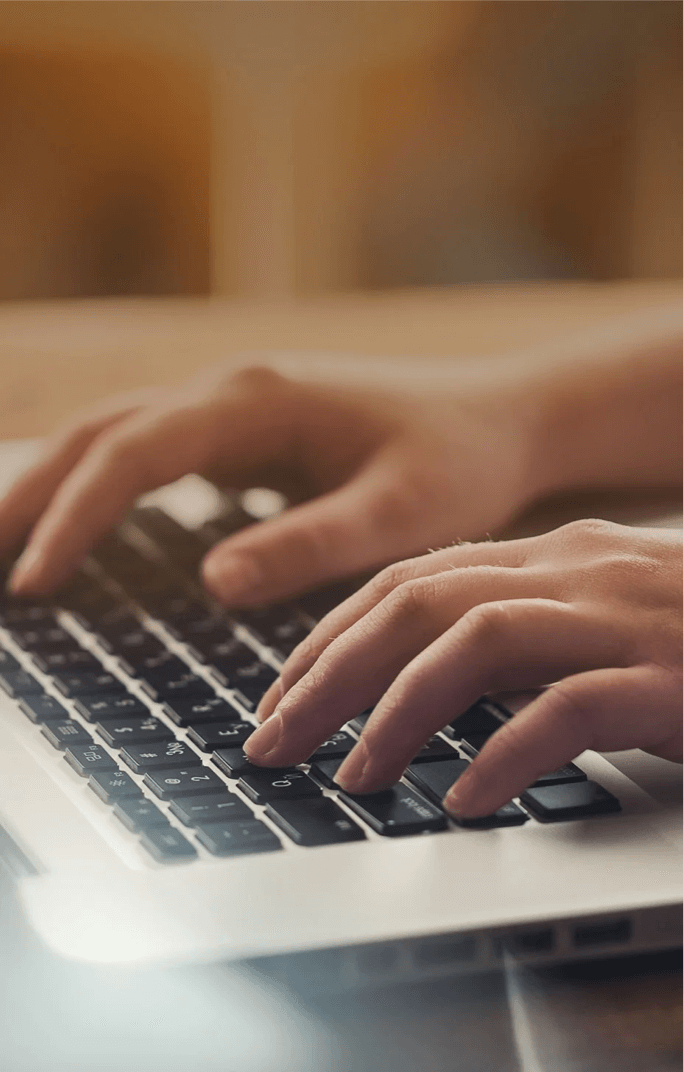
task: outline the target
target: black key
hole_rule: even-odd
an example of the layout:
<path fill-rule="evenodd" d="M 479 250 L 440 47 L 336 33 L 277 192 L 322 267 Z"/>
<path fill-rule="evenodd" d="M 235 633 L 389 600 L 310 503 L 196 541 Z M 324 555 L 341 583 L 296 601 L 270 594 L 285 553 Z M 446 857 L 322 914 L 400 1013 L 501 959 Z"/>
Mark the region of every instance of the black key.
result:
<path fill-rule="evenodd" d="M 57 673 L 52 677 L 56 686 L 66 697 L 74 697 L 95 696 L 104 694 L 108 696 L 114 692 L 125 693 L 126 689 L 122 681 L 108 672 L 96 673 L 84 672 L 79 674 L 65 673 Z"/>
<path fill-rule="evenodd" d="M 537 818 L 546 822 L 577 819 L 596 815 L 621 811 L 620 801 L 605 789 L 593 781 L 585 780 L 577 782 L 530 788 L 520 795 L 520 800 Z"/>
<path fill-rule="evenodd" d="M 234 745 L 242 745 L 255 730 L 254 726 L 247 722 L 241 721 L 218 722 L 193 725 L 189 730 L 188 739 L 203 751 L 211 752 L 218 748 Z"/>
<path fill-rule="evenodd" d="M 379 793 L 360 796 L 342 793 L 343 800 L 374 830 L 381 835 L 393 837 L 439 831 L 445 829 L 447 825 L 446 815 L 414 790 L 402 785 L 397 785 Z M 423 769 L 433 766 L 427 763 Z"/>
<path fill-rule="evenodd" d="M 363 712 L 352 720 L 350 720 L 349 724 L 357 733 L 361 734 L 372 713 L 372 708 Z"/>
<path fill-rule="evenodd" d="M 169 825 L 165 826 L 150 826 L 143 829 L 140 841 L 141 845 L 159 862 L 178 862 L 182 860 L 188 860 L 197 856 L 197 851 L 187 839 L 177 830 Z"/>
<path fill-rule="evenodd" d="M 241 721 L 238 710 L 223 698 L 214 695 L 203 700 L 183 699 L 170 699 L 165 702 L 163 708 L 165 714 L 177 725 L 182 727 L 205 724 L 215 717 L 217 721 Z"/>
<path fill-rule="evenodd" d="M 310 773 L 324 785 L 329 788 L 339 788 L 334 779 L 346 756 L 344 756 L 330 758 L 317 760 L 312 759 Z"/>
<path fill-rule="evenodd" d="M 130 745 L 124 748 L 121 753 L 122 760 L 136 773 L 145 773 L 156 770 L 168 770 L 201 764 L 200 756 L 185 743 L 175 739 L 157 744 Z"/>
<path fill-rule="evenodd" d="M 538 788 L 542 786 L 546 786 L 587 780 L 586 774 L 582 771 L 572 762 L 554 771 L 540 776 L 534 783 L 533 787 Z"/>
<path fill-rule="evenodd" d="M 431 762 L 444 759 L 452 759 L 457 758 L 457 754 L 454 748 L 447 743 L 444 739 L 438 736 L 433 736 L 423 745 L 419 753 L 413 758 L 412 763 Z"/>
<path fill-rule="evenodd" d="M 150 708 L 136 697 L 128 693 L 121 692 L 107 695 L 78 697 L 74 704 L 79 713 L 89 722 L 104 722 L 110 719 L 114 720 L 129 719 L 143 719 L 150 716 Z"/>
<path fill-rule="evenodd" d="M 281 770 L 269 770 L 262 768 L 257 772 L 249 772 L 242 775 L 237 785 L 254 803 L 263 804 L 273 800 L 292 799 L 299 799 L 305 797 L 316 797 L 321 795 L 321 790 L 307 774 L 295 768 L 288 768 Z"/>
<path fill-rule="evenodd" d="M 146 608 L 153 617 L 161 622 L 176 638 L 180 639 L 186 626 L 193 621 L 206 616 L 208 612 L 206 605 L 189 596 L 172 594 L 166 598 L 159 598 L 152 607 L 146 602 Z"/>
<path fill-rule="evenodd" d="M 236 701 L 242 705 L 250 713 L 255 711 L 264 694 L 278 676 L 276 672 L 264 664 L 260 664 L 260 668 L 258 673 L 241 676 L 243 671 L 248 668 L 242 668 L 236 672 L 229 687 L 234 692 Z M 212 673 L 216 672 L 216 676 L 220 681 L 221 675 L 217 667 L 212 667 Z"/>
<path fill-rule="evenodd" d="M 88 777 L 92 771 L 114 771 L 118 769 L 116 763 L 102 747 L 93 742 L 86 745 L 69 744 L 65 752 L 65 758 L 71 767 L 82 777 Z"/>
<path fill-rule="evenodd" d="M 412 764 L 407 768 L 406 775 L 407 779 L 436 804 L 440 804 L 449 789 L 469 767 L 468 761 L 456 757 L 452 758 L 425 763 Z"/>
<path fill-rule="evenodd" d="M 35 665 L 43 672 L 49 674 L 62 671 L 73 671 L 77 673 L 81 671 L 97 672 L 103 670 L 100 660 L 91 653 L 81 648 L 47 652 L 41 652 L 34 654 L 32 658 Z"/>
<path fill-rule="evenodd" d="M 0 686 L 10 697 L 15 698 L 31 694 L 42 693 L 44 690 L 42 685 L 28 672 L 21 670 L 9 670 L 0 673 Z"/>
<path fill-rule="evenodd" d="M 237 663 L 230 659 L 218 658 L 212 661 L 210 668 L 213 676 L 217 678 L 224 686 L 237 689 L 248 690 L 253 686 L 265 690 L 278 677 L 277 672 L 257 658 L 254 653 L 250 651 L 250 661 Z"/>
<path fill-rule="evenodd" d="M 140 628 L 140 621 L 130 608 L 118 602 L 112 608 L 101 615 L 93 627 L 97 634 L 103 641 L 115 641 L 121 635 L 132 632 Z"/>
<path fill-rule="evenodd" d="M 165 770 L 146 774 L 144 778 L 144 784 L 158 797 L 163 800 L 168 800 L 195 795 L 206 795 L 207 793 L 226 790 L 225 783 L 213 772 L 204 767 L 193 766 L 185 770 Z"/>
<path fill-rule="evenodd" d="M 18 629 L 12 629 L 11 634 L 14 641 L 23 649 L 29 651 L 34 651 L 57 648 L 74 648 L 78 643 L 72 635 L 57 625 L 53 624 L 41 627 Z"/>
<path fill-rule="evenodd" d="M 303 621 L 296 607 L 291 603 L 276 606 L 240 611 L 240 623 L 246 626 L 259 642 L 277 650 L 285 657 L 309 634 L 310 629 Z"/>
<path fill-rule="evenodd" d="M 213 855 L 229 856 L 275 851 L 282 848 L 279 838 L 263 823 L 255 819 L 238 822 L 210 822 L 197 824 L 196 833 L 197 840 Z"/>
<path fill-rule="evenodd" d="M 112 654 L 133 660 L 148 657 L 158 657 L 167 651 L 165 645 L 155 636 L 139 626 L 135 629 L 120 634 L 115 637 L 100 637 L 100 643 Z"/>
<path fill-rule="evenodd" d="M 499 827 L 516 826 L 524 824 L 529 818 L 524 811 L 513 802 L 509 802 L 490 815 L 476 818 L 454 818 L 455 822 L 462 827 L 470 829 L 490 829 Z"/>
<path fill-rule="evenodd" d="M 149 827 L 156 826 L 169 826 L 168 821 L 165 816 L 154 803 L 144 798 L 125 798 L 114 802 L 114 813 L 121 822 L 132 832 L 137 833 Z"/>
<path fill-rule="evenodd" d="M 43 724 L 47 722 L 69 720 L 69 713 L 58 700 L 46 693 L 42 693 L 25 697 L 19 700 L 19 705 L 25 715 L 34 723 Z"/>
<path fill-rule="evenodd" d="M 155 654 L 144 653 L 134 654 L 129 650 L 125 656 L 119 659 L 120 664 L 125 671 L 133 677 L 145 677 L 151 674 L 162 673 L 170 677 L 178 677 L 189 670 L 188 665 L 172 652 L 164 648 Z"/>
<path fill-rule="evenodd" d="M 108 618 L 121 609 L 121 603 L 108 593 L 102 590 L 93 590 L 88 596 L 80 599 L 75 606 L 68 606 L 69 611 L 83 628 L 91 632 L 96 632 Z"/>
<path fill-rule="evenodd" d="M 215 696 L 214 689 L 202 678 L 188 670 L 182 674 L 168 677 L 164 674 L 160 674 L 156 672 L 147 674 L 141 681 L 144 689 L 152 699 L 161 702 L 178 698 L 188 698 L 203 699 Z"/>
<path fill-rule="evenodd" d="M 99 736 L 111 747 L 118 748 L 133 744 L 143 743 L 147 741 L 169 741 L 174 739 L 174 734 L 166 725 L 156 718 L 151 716 L 146 718 L 116 721 L 108 721 L 104 723 L 98 723 L 96 730 Z"/>
<path fill-rule="evenodd" d="M 130 521 L 158 545 L 163 554 L 173 562 L 182 563 L 186 569 L 196 568 L 206 552 L 207 548 L 198 538 L 193 531 L 186 528 L 158 507 L 140 507 L 131 512 Z"/>
<path fill-rule="evenodd" d="M 496 731 L 502 723 L 495 713 L 497 709 L 492 706 L 485 706 L 485 702 L 478 702 L 472 706 L 449 725 L 445 727 L 443 732 L 448 736 L 456 740 L 462 739 L 464 735 L 481 733 L 490 734 Z"/>
<path fill-rule="evenodd" d="M 14 655 L 0 647 L 0 673 L 16 671 L 21 669 L 21 665 Z"/>
<path fill-rule="evenodd" d="M 316 749 L 309 762 L 315 762 L 320 759 L 339 757 L 348 754 L 357 743 L 355 738 L 345 731 L 338 731 Z"/>
<path fill-rule="evenodd" d="M 120 798 L 142 797 L 142 792 L 135 782 L 124 772 L 118 770 L 114 771 L 100 771 L 91 775 L 88 783 L 91 789 L 107 804 L 111 804 Z"/>
<path fill-rule="evenodd" d="M 258 767 L 249 760 L 241 748 L 222 748 L 214 752 L 212 756 L 212 761 L 219 769 L 232 778 L 239 778 L 243 773 L 256 772 L 263 770 L 263 768 Z"/>
<path fill-rule="evenodd" d="M 85 745 L 92 742 L 92 737 L 79 722 L 68 718 L 60 721 L 45 723 L 41 728 L 41 732 L 54 748 L 63 750 L 71 745 Z"/>
<path fill-rule="evenodd" d="M 205 635 L 188 631 L 184 638 L 193 654 L 199 661 L 208 663 L 213 665 L 219 663 L 226 674 L 239 667 L 248 665 L 255 660 L 255 652 L 243 642 L 237 639 L 228 632 L 228 627 L 224 626 L 220 632 L 212 632 Z"/>
<path fill-rule="evenodd" d="M 494 729 L 490 732 L 465 734 L 459 742 L 459 746 L 465 754 L 473 758 L 477 757 L 487 741 L 496 730 Z"/>
<path fill-rule="evenodd" d="M 10 602 L 7 606 L 0 605 L 0 624 L 8 628 L 25 626 L 29 627 L 39 624 L 43 626 L 54 621 L 54 607 L 39 605 Z"/>
<path fill-rule="evenodd" d="M 297 598 L 297 606 L 315 621 L 319 620 L 341 603 L 351 596 L 365 580 L 357 581 L 346 580 L 329 583 L 303 595 Z"/>
<path fill-rule="evenodd" d="M 225 791 L 209 795 L 193 796 L 171 801 L 170 810 L 184 825 L 192 827 L 201 822 L 228 822 L 250 820 L 254 818 L 253 813 L 249 807 L 235 795 Z"/>
<path fill-rule="evenodd" d="M 331 799 L 323 797 L 315 800 L 289 800 L 273 801 L 267 805 L 265 814 L 270 818 L 297 844 L 305 846 L 317 846 L 365 839 L 364 831 Z"/>

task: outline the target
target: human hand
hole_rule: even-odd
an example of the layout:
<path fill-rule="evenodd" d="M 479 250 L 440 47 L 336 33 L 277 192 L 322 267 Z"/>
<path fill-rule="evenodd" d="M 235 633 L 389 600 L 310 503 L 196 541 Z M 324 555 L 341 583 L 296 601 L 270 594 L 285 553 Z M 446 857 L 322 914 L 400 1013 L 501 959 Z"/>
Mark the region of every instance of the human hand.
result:
<path fill-rule="evenodd" d="M 221 602 L 246 605 L 269 601 L 454 539 L 472 537 L 500 527 L 536 490 L 528 392 L 495 385 L 452 384 L 406 391 L 298 380 L 261 366 L 219 370 L 179 389 L 157 391 L 119 401 L 76 422 L 49 444 L 42 458 L 0 503 L 0 555 L 31 534 L 11 583 L 15 592 L 35 595 L 64 581 L 90 549 L 122 516 L 138 495 L 194 471 L 236 489 L 266 485 L 296 498 L 309 497 L 281 515 L 229 538 L 209 552 L 204 564 L 204 583 Z"/>
<path fill-rule="evenodd" d="M 670 533 L 589 520 L 571 523 L 544 535 L 521 540 L 452 547 L 393 565 L 325 617 L 290 657 L 260 706 L 259 717 L 267 720 L 243 746 L 252 761 L 269 766 L 284 766 L 304 761 L 332 733 L 358 713 L 375 705 L 361 738 L 336 775 L 340 786 L 354 793 L 372 792 L 396 781 L 427 739 L 487 692 L 525 689 L 554 683 L 489 739 L 480 754 L 446 797 L 446 810 L 466 818 L 490 814 L 543 775 L 569 762 L 587 748 L 604 751 L 639 747 L 665 758 L 682 761 L 682 673 L 681 540 Z"/>

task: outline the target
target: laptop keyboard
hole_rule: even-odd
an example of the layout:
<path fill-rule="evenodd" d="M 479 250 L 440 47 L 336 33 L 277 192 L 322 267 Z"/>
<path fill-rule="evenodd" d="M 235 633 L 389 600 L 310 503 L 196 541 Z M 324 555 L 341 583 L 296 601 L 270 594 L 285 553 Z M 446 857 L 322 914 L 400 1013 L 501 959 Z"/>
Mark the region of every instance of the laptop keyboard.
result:
<path fill-rule="evenodd" d="M 240 748 L 255 727 L 254 713 L 262 695 L 277 676 L 279 666 L 324 613 L 353 590 L 340 583 L 278 606 L 229 614 L 206 597 L 198 582 L 198 567 L 209 546 L 253 520 L 238 508 L 192 532 L 155 506 L 134 509 L 119 531 L 105 538 L 73 580 L 50 600 L 28 601 L 0 594 L 0 687 L 15 703 L 18 717 L 25 716 L 55 749 L 55 758 L 67 763 L 156 862 L 171 863 L 334 844 L 371 838 L 431 834 L 459 827 L 481 829 L 577 819 L 621 810 L 618 800 L 572 764 L 542 777 L 515 802 L 482 819 L 454 822 L 440 808 L 442 797 L 509 713 L 485 697 L 427 742 L 396 785 L 381 793 L 359 796 L 339 791 L 333 778 L 364 727 L 369 712 L 362 713 L 317 749 L 307 764 L 276 770 L 252 766 Z M 3 587 L 11 561 L 0 564 Z"/>

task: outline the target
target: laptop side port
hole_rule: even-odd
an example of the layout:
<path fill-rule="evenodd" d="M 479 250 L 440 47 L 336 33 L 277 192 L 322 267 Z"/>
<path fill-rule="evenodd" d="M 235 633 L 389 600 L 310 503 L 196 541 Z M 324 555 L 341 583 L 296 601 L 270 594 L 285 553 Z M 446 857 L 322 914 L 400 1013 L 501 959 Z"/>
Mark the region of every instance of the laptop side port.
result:
<path fill-rule="evenodd" d="M 412 952 L 414 963 L 422 967 L 433 967 L 451 964 L 470 963 L 475 961 L 478 951 L 478 940 L 473 936 L 461 936 L 445 936 L 436 940 L 432 939 L 420 942 L 415 945 Z"/>
<path fill-rule="evenodd" d="M 626 918 L 603 922 L 575 927 L 572 933 L 572 943 L 577 948 L 586 948 L 592 946 L 610 945 L 629 942 L 632 932 L 631 920 Z"/>

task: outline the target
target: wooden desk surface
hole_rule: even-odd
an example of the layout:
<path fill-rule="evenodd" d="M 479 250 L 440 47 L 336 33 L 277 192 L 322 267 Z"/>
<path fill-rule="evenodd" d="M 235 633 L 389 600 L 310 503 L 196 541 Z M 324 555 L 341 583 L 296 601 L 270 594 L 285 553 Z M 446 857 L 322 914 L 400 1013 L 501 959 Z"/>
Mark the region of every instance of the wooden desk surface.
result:
<path fill-rule="evenodd" d="M 0 438 L 42 435 L 75 408 L 115 391 L 175 380 L 231 354 L 268 349 L 302 349 L 403 356 L 489 354 L 545 341 L 610 315 L 678 298 L 677 285 L 477 287 L 458 290 L 350 296 L 280 306 L 224 301 L 122 301 L 7 305 L 0 309 Z M 399 1037 L 422 1072 L 459 1068 L 461 1072 L 673 1072 L 681 1067 L 681 970 L 673 959 L 641 958 L 627 965 L 614 962 L 605 969 L 541 972 L 525 969 L 512 974 L 513 989 L 500 982 L 400 994 L 347 1003 L 361 1063 L 340 1064 L 342 1072 L 385 1068 L 380 1055 L 396 1051 Z M 515 1044 L 494 1026 L 508 1013 L 517 1024 Z M 504 1047 L 496 1056 L 485 1054 L 488 1025 Z M 321 1016 L 344 1032 L 344 1012 L 339 1005 Z M 418 1037 L 423 1041 L 422 1059 L 416 1047 Z M 454 1016 L 463 999 L 466 1012 Z"/>

